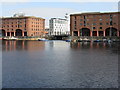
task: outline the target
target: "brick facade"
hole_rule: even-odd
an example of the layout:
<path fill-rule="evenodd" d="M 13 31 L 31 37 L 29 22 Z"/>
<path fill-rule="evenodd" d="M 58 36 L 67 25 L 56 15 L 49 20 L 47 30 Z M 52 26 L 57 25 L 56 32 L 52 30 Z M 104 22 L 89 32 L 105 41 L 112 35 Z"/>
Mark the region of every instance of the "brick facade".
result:
<path fill-rule="evenodd" d="M 2 36 L 42 36 L 44 35 L 45 25 L 45 19 L 31 16 L 25 16 L 21 17 L 9 17 L 1 18 L 1 23 L 0 21 L 1 26 L 0 29 L 2 33 Z"/>
<path fill-rule="evenodd" d="M 97 12 L 99 13 L 95 12 L 97 13 L 87 13 L 75 14 L 71 14 L 70 17 L 70 30 L 71 36 L 120 36 L 120 29 L 119 22 L 120 22 L 118 17 L 120 16 L 120 12 L 115 12 L 105 13 L 101 13 Z"/>

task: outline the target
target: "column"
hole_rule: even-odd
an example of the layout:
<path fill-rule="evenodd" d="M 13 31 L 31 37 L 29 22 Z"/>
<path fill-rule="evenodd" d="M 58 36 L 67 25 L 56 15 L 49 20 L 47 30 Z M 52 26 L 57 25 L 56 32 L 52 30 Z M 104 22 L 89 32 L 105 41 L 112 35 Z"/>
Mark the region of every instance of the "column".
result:
<path fill-rule="evenodd" d="M 6 34 L 5 36 L 7 36 L 7 31 Z"/>
<path fill-rule="evenodd" d="M 99 35 L 99 31 L 97 31 L 97 38 Z"/>
<path fill-rule="evenodd" d="M 15 33 L 14 31 L 14 35 L 15 37 Z"/>
<path fill-rule="evenodd" d="M 22 32 L 22 36 L 24 36 L 24 32 Z"/>
<path fill-rule="evenodd" d="M 93 34 L 93 31 L 90 31 L 90 35 L 92 38 Z"/>
<path fill-rule="evenodd" d="M 10 38 L 11 36 L 11 32 L 9 32 L 10 34 Z"/>
<path fill-rule="evenodd" d="M 119 31 L 117 29 L 117 35 L 119 38 Z"/>
<path fill-rule="evenodd" d="M 72 31 L 72 36 L 74 36 L 74 32 L 73 34 L 74 31 Z"/>
<path fill-rule="evenodd" d="M 105 29 L 103 32 L 103 36 L 105 37 Z"/>
<path fill-rule="evenodd" d="M 78 31 L 78 36 L 80 36 L 80 31 Z"/>

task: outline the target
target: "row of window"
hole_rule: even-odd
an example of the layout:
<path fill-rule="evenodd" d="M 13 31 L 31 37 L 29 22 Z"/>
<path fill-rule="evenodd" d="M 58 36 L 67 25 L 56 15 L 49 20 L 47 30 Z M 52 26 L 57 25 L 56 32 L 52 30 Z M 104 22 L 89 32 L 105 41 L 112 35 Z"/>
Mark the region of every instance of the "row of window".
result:
<path fill-rule="evenodd" d="M 17 22 L 1 22 L 0 24 L 15 24 L 26 23 L 26 21 L 24 22 L 20 21 L 22 22 L 19 21 Z M 32 22 L 32 24 L 43 24 L 43 22 Z"/>
<path fill-rule="evenodd" d="M 89 21 L 89 19 L 80 19 L 80 21 Z M 113 19 L 106 19 L 106 21 L 111 21 Z M 93 19 L 92 21 L 98 21 L 97 19 Z M 99 19 L 99 21 L 101 21 L 104 19 Z M 114 20 L 116 20 L 115 18 Z M 75 19 L 75 21 L 76 21 L 76 20 Z M 91 21 L 91 20 L 90 19 L 90 21 Z"/>
<path fill-rule="evenodd" d="M 104 29 L 101 27 L 99 27 L 99 29 Z M 91 28 L 94 29 L 96 29 L 96 27 Z M 76 29 L 76 28 L 77 27 L 73 28 Z"/>
<path fill-rule="evenodd" d="M 87 23 L 87 25 L 98 25 L 95 23 L 91 24 Z M 103 23 L 99 23 L 99 25 L 103 25 Z M 80 25 L 85 25 L 82 23 L 80 23 Z M 108 23 L 106 23 L 106 25 L 111 25 Z M 112 23 L 115 25 L 117 23 Z M 75 25 L 76 27 L 76 24 Z"/>
<path fill-rule="evenodd" d="M 34 34 L 41 34 L 41 32 L 34 32 Z"/>
<path fill-rule="evenodd" d="M 26 23 L 25 25 L 10 25 L 2 26 L 2 28 L 5 27 L 26 27 Z M 43 26 L 39 26 L 37 25 L 38 26 L 33 25 L 31 26 L 34 27 L 41 27 Z"/>
<path fill-rule="evenodd" d="M 2 22 L 2 24 L 16 24 L 25 23 L 27 22 Z"/>
<path fill-rule="evenodd" d="M 97 23 L 89 24 L 88 22 L 87 25 L 97 25 Z M 103 23 L 99 23 L 99 25 L 105 25 Z M 110 25 L 110 23 L 106 23 L 106 25 Z M 80 25 L 85 25 L 82 23 L 80 23 Z M 112 23 L 115 25 L 116 25 L 116 23 Z M 76 24 L 75 25 L 76 27 Z"/>
<path fill-rule="evenodd" d="M 32 31 L 42 31 L 44 29 L 32 29 Z"/>
<path fill-rule="evenodd" d="M 44 19 L 32 18 L 33 19 L 31 20 L 40 21 Z"/>
<path fill-rule="evenodd" d="M 26 27 L 26 25 L 22 26 L 24 25 L 15 25 L 15 27 Z M 2 28 L 5 27 L 14 27 L 14 25 L 9 26 L 11 25 L 5 25 L 7 26 L 2 26 Z"/>
<path fill-rule="evenodd" d="M 32 24 L 43 24 L 43 22 L 32 22 Z"/>
<path fill-rule="evenodd" d="M 53 23 L 57 23 L 62 24 L 66 24 L 68 22 L 65 20 L 53 20 L 55 21 L 51 20 L 48 22 Z"/>
<path fill-rule="evenodd" d="M 93 27 L 93 29 L 96 29 L 96 27 Z M 102 27 L 99 27 L 99 29 L 102 29 Z"/>
<path fill-rule="evenodd" d="M 6 29 L 9 31 L 14 31 L 14 29 Z M 23 30 L 26 31 L 26 29 Z"/>
<path fill-rule="evenodd" d="M 43 26 L 36 25 L 32 25 L 32 27 L 41 27 Z"/>
<path fill-rule="evenodd" d="M 94 17 L 92 18 L 97 17 L 109 17 L 111 16 L 109 15 L 80 15 L 81 18 L 86 17 L 84 18 L 89 17 Z M 110 15 L 112 16 L 115 17 L 117 15 L 115 14 L 114 15 Z M 73 17 L 76 19 L 76 16 Z"/>
<path fill-rule="evenodd" d="M 56 31 L 58 31 L 58 29 L 54 29 Z M 59 29 L 61 31 L 63 31 L 63 29 Z"/>

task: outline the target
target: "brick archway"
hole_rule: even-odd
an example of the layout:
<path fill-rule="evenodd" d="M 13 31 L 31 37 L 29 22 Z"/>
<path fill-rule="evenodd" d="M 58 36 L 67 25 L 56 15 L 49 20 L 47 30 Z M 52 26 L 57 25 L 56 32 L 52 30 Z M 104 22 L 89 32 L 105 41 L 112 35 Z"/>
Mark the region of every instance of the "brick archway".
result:
<path fill-rule="evenodd" d="M 1 36 L 6 36 L 6 32 L 3 28 L 1 31 Z"/>
<path fill-rule="evenodd" d="M 16 29 L 16 36 L 22 36 L 22 30 L 20 29 Z"/>
<path fill-rule="evenodd" d="M 80 36 L 90 36 L 90 29 L 88 28 L 84 28 L 80 29 Z"/>
<path fill-rule="evenodd" d="M 113 27 L 108 27 L 110 28 L 106 28 L 105 31 L 105 36 L 117 36 L 117 29 Z"/>

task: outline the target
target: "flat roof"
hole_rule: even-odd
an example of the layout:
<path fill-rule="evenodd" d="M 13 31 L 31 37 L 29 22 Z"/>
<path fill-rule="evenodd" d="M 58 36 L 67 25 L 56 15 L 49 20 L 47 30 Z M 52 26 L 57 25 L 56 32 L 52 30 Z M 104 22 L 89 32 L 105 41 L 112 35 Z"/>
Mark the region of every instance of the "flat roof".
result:
<path fill-rule="evenodd" d="M 82 13 L 70 14 L 71 16 L 74 15 L 96 15 L 109 14 L 113 14 L 120 13 L 120 12 L 86 12 Z"/>
<path fill-rule="evenodd" d="M 68 19 L 56 18 L 52 18 L 49 20 L 54 19 L 65 20 L 66 20 Z"/>
<path fill-rule="evenodd" d="M 22 19 L 27 18 L 33 18 L 40 19 L 44 19 L 40 17 L 30 16 L 20 16 L 18 17 L 0 17 L 0 18 L 5 19 L 21 19 L 24 18 Z"/>

